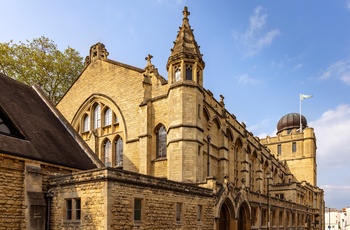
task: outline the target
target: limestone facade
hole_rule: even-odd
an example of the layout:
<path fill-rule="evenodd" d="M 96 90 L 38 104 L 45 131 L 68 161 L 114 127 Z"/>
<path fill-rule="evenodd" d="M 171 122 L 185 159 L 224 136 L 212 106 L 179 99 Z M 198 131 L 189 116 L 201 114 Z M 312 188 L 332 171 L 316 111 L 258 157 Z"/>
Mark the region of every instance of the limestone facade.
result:
<path fill-rule="evenodd" d="M 47 197 L 51 195 L 47 193 L 49 191 L 48 178 L 55 175 L 62 175 L 69 174 L 77 170 L 64 167 L 59 167 L 59 166 L 17 157 L 11 157 L 6 154 L 0 153 L 0 220 L 0 229 L 45 229 L 46 225 Z"/>
<path fill-rule="evenodd" d="M 212 190 L 203 188 L 196 186 L 148 176 L 137 174 L 123 170 L 110 168 L 106 169 L 91 170 L 87 172 L 76 173 L 72 176 L 55 177 L 50 180 L 50 185 L 54 194 L 52 202 L 51 229 L 166 229 L 212 229 L 213 223 L 213 199 Z M 66 207 L 67 200 L 80 198 L 81 208 L 80 220 L 66 220 L 67 209 L 61 207 Z"/>
<path fill-rule="evenodd" d="M 313 128 L 307 127 L 301 133 L 295 129 L 289 131 L 285 130 L 279 133 L 274 137 L 267 137 L 261 140 L 261 143 L 269 148 L 273 154 L 274 154 L 282 161 L 287 162 L 289 168 L 298 181 L 305 181 L 315 186 L 317 185 L 317 172 L 316 151 L 317 147 L 315 134 Z"/>
<path fill-rule="evenodd" d="M 203 87 L 205 64 L 189 23 L 189 13 L 185 7 L 183 20 L 166 66 L 168 74 L 167 79 L 160 75 L 151 61 L 152 56 L 148 55 L 145 68 L 138 68 L 108 59 L 107 48 L 101 42 L 92 46 L 84 70 L 59 103 L 57 107 L 104 164 L 111 167 L 167 180 L 190 184 L 211 189 L 213 194 L 212 215 L 211 229 L 259 229 L 271 227 L 275 229 L 289 229 L 295 227 L 313 229 L 323 229 L 323 191 L 317 187 L 316 152 L 315 136 L 312 128 L 305 129 L 304 133 L 296 136 L 299 149 L 308 149 L 309 153 L 304 152 L 297 160 L 286 159 L 274 153 L 272 144 L 285 143 L 289 136 L 284 139 L 280 136 L 262 141 L 247 130 L 244 123 L 237 121 L 236 117 L 225 108 L 224 95 L 217 100 L 210 91 Z M 111 202 L 101 196 L 101 204 L 108 217 L 95 223 L 99 226 L 106 226 L 107 222 L 114 226 Z M 105 187 L 104 194 L 109 194 L 113 186 L 120 186 L 115 182 L 108 186 L 100 182 L 98 191 Z M 62 207 L 65 189 L 57 192 L 63 196 L 55 203 L 58 207 Z M 84 189 L 73 183 L 67 191 Z M 295 166 L 300 165 L 311 169 L 305 173 Z M 283 144 L 284 152 L 288 152 L 289 144 Z M 170 199 L 168 205 L 174 204 L 174 200 Z M 129 191 L 132 200 L 134 191 Z M 125 229 L 134 229 L 129 224 Z M 86 195 L 81 191 L 82 200 Z M 54 226 L 62 226 L 62 221 Z M 310 153 L 310 157 L 301 157 Z M 129 206 L 129 217 L 132 211 Z M 126 203 L 130 206 L 130 198 Z M 195 205 L 189 200 L 190 206 Z M 145 230 L 148 223 L 144 223 Z M 86 186 L 95 186 L 90 183 Z"/>

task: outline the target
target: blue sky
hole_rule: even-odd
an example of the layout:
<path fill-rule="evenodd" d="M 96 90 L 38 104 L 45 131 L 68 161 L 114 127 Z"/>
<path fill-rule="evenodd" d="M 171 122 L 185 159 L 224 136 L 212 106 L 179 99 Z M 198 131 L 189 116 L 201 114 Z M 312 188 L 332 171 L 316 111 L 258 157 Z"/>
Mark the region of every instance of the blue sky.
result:
<path fill-rule="evenodd" d="M 165 66 L 178 30 L 182 22 L 182 11 L 184 6 L 188 6 L 190 13 L 189 19 L 197 42 L 200 46 L 206 66 L 204 74 L 204 87 L 212 91 L 218 101 L 220 94 L 224 95 L 226 107 L 240 121 L 245 122 L 249 130 L 259 137 L 275 134 L 277 121 L 284 115 L 291 112 L 299 112 L 299 94 L 313 94 L 313 98 L 302 101 L 302 113 L 307 118 L 309 126 L 314 127 L 317 139 L 318 186 L 324 189 L 326 206 L 340 208 L 350 206 L 350 172 L 349 168 L 350 141 L 350 0 L 301 0 L 285 1 L 267 0 L 263 1 L 253 0 L 215 0 L 116 0 L 112 1 L 72 0 L 51 1 L 37 0 L 26 1 L 12 0 L 0 0 L 2 11 L 0 15 L 0 42 L 32 40 L 43 35 L 53 40 L 62 51 L 69 46 L 79 51 L 82 56 L 88 55 L 90 46 L 98 42 L 105 43 L 111 59 L 142 68 L 146 65 L 145 57 L 149 54 L 153 55 L 152 63 L 157 67 L 161 75 L 167 78 Z"/>

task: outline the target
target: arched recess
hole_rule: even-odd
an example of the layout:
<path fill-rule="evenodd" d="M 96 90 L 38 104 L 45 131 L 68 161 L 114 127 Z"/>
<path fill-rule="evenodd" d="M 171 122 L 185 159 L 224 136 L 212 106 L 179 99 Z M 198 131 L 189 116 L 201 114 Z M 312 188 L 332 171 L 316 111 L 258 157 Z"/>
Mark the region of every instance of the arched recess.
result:
<path fill-rule="evenodd" d="M 222 230 L 228 230 L 233 229 L 234 219 L 234 209 L 232 201 L 228 198 L 226 198 L 221 204 L 219 207 L 219 213 L 217 221 L 217 229 Z"/>
<path fill-rule="evenodd" d="M 257 187 L 256 182 L 258 166 L 257 164 L 258 160 L 257 152 L 254 150 L 255 151 L 251 154 L 250 159 L 251 168 L 250 173 L 251 183 L 250 187 L 251 191 L 256 191 L 258 186 Z"/>
<path fill-rule="evenodd" d="M 251 223 L 250 218 L 251 220 L 250 214 L 251 212 L 250 207 L 247 202 L 242 202 L 238 210 L 238 224 L 237 229 L 242 230 L 250 230 L 251 228 Z"/>
<path fill-rule="evenodd" d="M 215 116 L 212 122 L 211 133 L 211 144 L 216 145 L 214 146 L 218 146 L 219 144 L 220 137 L 221 133 L 219 132 L 220 130 L 221 124 L 218 118 L 216 117 Z"/>
<path fill-rule="evenodd" d="M 210 119 L 210 114 L 207 108 L 205 107 L 203 107 L 203 115 L 206 121 L 209 121 Z"/>
<path fill-rule="evenodd" d="M 235 142 L 235 151 L 234 149 L 235 155 L 235 182 L 236 186 L 239 186 L 240 181 L 241 183 L 242 176 L 241 172 L 242 162 L 245 156 L 245 155 L 243 152 L 243 146 L 241 138 L 237 138 Z"/>
<path fill-rule="evenodd" d="M 207 108 L 205 107 L 203 107 L 203 119 L 201 119 L 203 127 L 206 130 L 210 130 L 210 126 L 211 126 L 210 122 L 209 122 L 211 118 L 210 119 L 210 114 Z"/>
<path fill-rule="evenodd" d="M 220 122 L 218 118 L 214 117 L 210 131 L 210 138 L 211 136 L 210 143 L 210 176 L 213 176 L 217 178 L 221 183 L 223 180 L 223 173 L 222 171 L 224 167 L 223 165 L 220 165 L 220 160 L 221 158 L 219 150 L 220 150 L 221 144 L 220 140 L 224 139 L 223 138 L 223 134 L 220 130 Z"/>
<path fill-rule="evenodd" d="M 231 129 L 229 128 L 226 129 L 226 133 L 228 144 L 227 142 L 228 150 L 228 178 L 229 182 L 234 182 L 235 164 L 234 165 L 235 160 L 234 151 L 235 150 L 234 143 L 234 136 Z"/>

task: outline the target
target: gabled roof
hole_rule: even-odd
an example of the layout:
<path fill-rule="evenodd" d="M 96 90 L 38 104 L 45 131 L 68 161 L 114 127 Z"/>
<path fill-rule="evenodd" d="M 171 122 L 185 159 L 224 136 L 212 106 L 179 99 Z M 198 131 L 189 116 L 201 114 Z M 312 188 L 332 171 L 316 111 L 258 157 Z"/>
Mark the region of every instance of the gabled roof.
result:
<path fill-rule="evenodd" d="M 188 16 L 191 14 L 188 11 L 187 7 L 185 7 L 183 13 L 184 16 L 182 24 L 179 31 L 178 32 L 176 40 L 174 41 L 174 45 L 172 49 L 171 50 L 171 54 L 169 58 L 168 57 L 168 62 L 167 67 L 169 66 L 169 62 L 179 59 L 186 58 L 194 59 L 198 61 L 204 66 L 204 62 L 202 58 L 202 55 L 199 48 L 200 48 L 197 43 L 194 36 L 193 31 L 190 26 Z"/>
<path fill-rule="evenodd" d="M 14 128 L 15 132 L 8 135 L 4 132 L 0 132 L 0 153 L 7 154 L 20 157 L 77 169 L 88 169 L 97 168 L 100 163 L 93 155 L 92 151 L 83 142 L 78 139 L 73 130 L 59 113 L 57 109 L 44 98 L 37 89 L 25 85 L 0 73 L 0 109 L 2 118 L 6 120 L 6 124 L 11 124 L 10 130 Z"/>

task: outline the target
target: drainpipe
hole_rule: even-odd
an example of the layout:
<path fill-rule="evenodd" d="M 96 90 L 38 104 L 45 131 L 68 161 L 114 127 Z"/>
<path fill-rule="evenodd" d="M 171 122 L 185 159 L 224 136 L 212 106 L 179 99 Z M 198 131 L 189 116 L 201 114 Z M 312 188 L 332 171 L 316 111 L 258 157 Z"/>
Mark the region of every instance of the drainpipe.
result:
<path fill-rule="evenodd" d="M 210 143 L 211 137 L 208 133 L 207 137 L 207 141 L 208 143 L 207 152 L 208 156 L 207 163 L 207 177 L 211 176 L 210 175 Z"/>
<path fill-rule="evenodd" d="M 54 195 L 53 191 L 50 188 L 45 194 L 47 204 L 46 205 L 47 208 L 46 213 L 46 217 L 45 230 L 50 230 L 50 222 L 51 206 L 51 202 Z"/>

